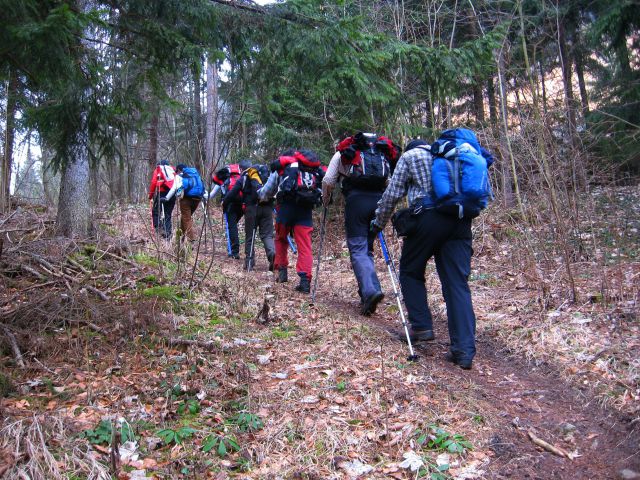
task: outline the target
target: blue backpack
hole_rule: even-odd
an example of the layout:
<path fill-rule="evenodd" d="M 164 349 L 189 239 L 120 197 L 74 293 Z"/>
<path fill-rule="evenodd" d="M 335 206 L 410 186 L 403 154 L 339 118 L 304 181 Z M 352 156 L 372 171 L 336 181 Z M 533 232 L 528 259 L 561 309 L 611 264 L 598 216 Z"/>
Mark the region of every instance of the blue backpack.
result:
<path fill-rule="evenodd" d="M 204 186 L 200 176 L 197 170 L 193 167 L 185 167 L 182 171 L 182 176 L 184 196 L 191 198 L 201 198 L 204 193 Z"/>
<path fill-rule="evenodd" d="M 488 168 L 493 162 L 493 157 L 488 151 L 481 147 L 474 132 L 467 129 L 459 128 L 444 131 L 439 138 L 431 147 L 431 153 L 434 157 L 431 172 L 434 198 L 436 209 L 442 212 L 451 214 L 461 218 L 473 218 L 479 215 L 493 197 L 489 179 Z"/>

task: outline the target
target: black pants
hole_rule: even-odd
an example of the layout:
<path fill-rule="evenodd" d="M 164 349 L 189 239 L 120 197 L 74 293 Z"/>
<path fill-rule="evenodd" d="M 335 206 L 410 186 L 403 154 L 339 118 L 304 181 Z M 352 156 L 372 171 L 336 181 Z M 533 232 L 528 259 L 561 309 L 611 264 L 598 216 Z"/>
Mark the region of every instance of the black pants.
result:
<path fill-rule="evenodd" d="M 229 236 L 228 240 L 231 246 L 231 255 L 235 257 L 239 256 L 239 249 L 240 241 L 239 243 L 238 223 L 243 215 L 242 203 L 231 203 L 225 208 L 224 212 L 226 216 L 227 225 Z"/>
<path fill-rule="evenodd" d="M 275 256 L 274 233 L 273 210 L 273 205 L 270 203 L 263 205 L 246 205 L 245 214 L 245 252 L 246 258 L 255 257 L 255 245 L 253 245 L 253 252 L 251 252 L 252 246 L 253 233 L 255 229 L 264 245 L 266 256 L 271 261 Z"/>
<path fill-rule="evenodd" d="M 436 212 L 435 210 L 428 210 L 419 217 L 416 233 L 405 238 L 400 261 L 400 281 L 403 295 L 412 328 L 420 330 L 433 328 L 431 312 L 428 305 L 425 284 L 425 273 L 427 261 L 434 256 L 446 306 L 451 347 L 451 353 L 460 359 L 473 359 L 475 352 L 475 341 L 476 319 L 474 314 L 468 281 L 472 252 L 471 219 L 461 219 Z"/>
<path fill-rule="evenodd" d="M 154 195 L 153 199 L 152 214 L 152 220 L 154 228 L 158 231 L 163 238 L 170 238 L 172 231 L 172 213 L 176 202 L 176 198 L 175 196 L 163 203 L 159 201 L 159 195 Z"/>
<path fill-rule="evenodd" d="M 376 237 L 369 230 L 371 220 L 375 217 L 375 212 L 378 202 L 382 196 L 382 192 L 375 192 L 352 190 L 345 196 L 345 226 L 347 241 L 352 267 L 358 283 L 358 292 L 362 301 L 381 291 L 380 283 L 376 273 L 373 257 L 373 247 Z"/>

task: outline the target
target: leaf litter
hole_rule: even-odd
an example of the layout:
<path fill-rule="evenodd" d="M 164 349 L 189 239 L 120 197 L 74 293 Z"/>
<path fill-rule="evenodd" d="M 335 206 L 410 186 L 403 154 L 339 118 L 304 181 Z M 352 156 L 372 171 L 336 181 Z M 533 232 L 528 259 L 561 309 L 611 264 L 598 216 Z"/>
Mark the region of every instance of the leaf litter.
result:
<path fill-rule="evenodd" d="M 18 298 L 18 311 L 10 312 L 21 347 L 30 353 L 28 370 L 9 372 L 16 387 L 0 401 L 4 415 L 2 451 L 0 469 L 6 476 L 29 470 L 32 478 L 62 478 L 70 472 L 81 472 L 84 478 L 110 478 L 109 446 L 91 444 L 80 435 L 106 418 L 124 417 L 134 427 L 137 443 L 120 445 L 120 478 L 343 478 L 414 478 L 403 465 L 408 451 L 422 475 L 448 465 L 443 478 L 493 478 L 539 453 L 525 438 L 529 426 L 543 427 L 547 439 L 572 453 L 587 450 L 597 457 L 600 442 L 618 435 L 584 419 L 572 420 L 578 427 L 573 444 L 551 424 L 578 405 L 571 397 L 550 401 L 548 389 L 560 384 L 544 375 L 526 377 L 527 366 L 503 370 L 504 355 L 493 358 L 481 351 L 494 348 L 484 340 L 500 342 L 538 366 L 552 360 L 574 386 L 585 379 L 603 386 L 625 384 L 626 392 L 607 404 L 633 414 L 639 366 L 624 357 L 623 341 L 633 342 L 633 323 L 624 321 L 630 298 L 636 300 L 637 261 L 606 266 L 618 294 L 604 308 L 598 302 L 578 305 L 557 304 L 537 332 L 532 327 L 541 324 L 534 285 L 512 265 L 504 269 L 514 245 L 508 242 L 489 249 L 499 222 L 482 231 L 484 250 L 474 261 L 474 271 L 493 276 L 471 281 L 479 322 L 481 356 L 470 375 L 446 365 L 436 353 L 446 347 L 445 341 L 421 350 L 420 363 L 407 363 L 403 345 L 392 341 L 384 329 L 395 322 L 397 313 L 388 297 L 377 319 L 362 319 L 351 296 L 356 287 L 342 243 L 341 221 L 331 220 L 319 292 L 323 300 L 313 307 L 292 291 L 292 285 L 274 285 L 269 274 L 259 266 L 251 275 L 239 274 L 235 265 L 216 259 L 209 280 L 202 289 L 176 301 L 141 297 L 137 293 L 158 274 L 158 266 L 134 251 L 153 251 L 132 227 L 126 237 L 130 244 L 118 255 L 137 266 L 108 257 L 94 266 L 113 272 L 95 280 L 94 289 L 109 291 L 111 314 L 106 316 L 104 299 L 85 297 L 70 310 L 92 321 L 65 322 L 49 315 L 38 333 L 50 343 L 28 338 L 20 330 L 20 313 L 55 308 L 77 290 L 61 281 L 36 299 L 34 290 L 19 292 L 43 280 L 23 272 L 5 295 Z M 433 423 L 468 440 L 474 448 L 455 455 L 421 447 L 415 440 Z M 226 451 L 224 456 L 202 453 L 202 444 L 211 434 L 237 441 L 240 449 Z M 550 471 L 601 474 L 590 462 L 568 466 L 546 457 L 533 465 L 550 467 Z M 438 283 L 431 266 L 428 284 L 441 339 L 446 338 Z M 37 247 L 52 265 L 58 265 L 73 246 L 53 249 L 46 243 Z M 193 432 L 169 446 L 157 435 L 158 431 Z M 258 417 L 263 426 L 254 430 L 239 425 L 240 414 Z M 270 322 L 252 321 L 266 300 L 270 306 Z M 127 228 L 140 221 L 141 213 L 126 209 Z M 608 340 L 598 337 L 609 321 L 616 325 Z M 20 453 L 38 447 L 42 453 L 29 458 Z M 97 247 L 106 249 L 114 239 L 102 238 Z M 553 408 L 561 410 L 554 418 L 542 418 Z M 502 451 L 495 440 L 498 434 L 504 435 Z M 3 363 L 10 366 L 13 359 L 7 350 Z M 593 290 L 585 275 L 584 292 Z M 182 281 L 175 277 L 167 281 L 179 287 Z M 171 346 L 170 337 L 186 342 Z M 580 374 L 585 364 L 592 366 L 587 374 Z M 587 390 L 599 395 L 597 385 Z M 608 467 L 622 465 L 614 459 Z"/>

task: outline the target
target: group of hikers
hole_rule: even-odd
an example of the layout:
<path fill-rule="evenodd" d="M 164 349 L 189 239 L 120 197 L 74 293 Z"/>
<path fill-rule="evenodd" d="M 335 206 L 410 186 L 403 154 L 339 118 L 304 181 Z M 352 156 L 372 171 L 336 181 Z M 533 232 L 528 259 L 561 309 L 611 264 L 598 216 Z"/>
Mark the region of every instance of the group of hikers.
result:
<path fill-rule="evenodd" d="M 165 238 L 171 237 L 171 214 L 178 196 L 181 227 L 184 237 L 191 241 L 196 239 L 192 216 L 201 201 L 221 196 L 229 258 L 240 259 L 239 220 L 245 217 L 245 270 L 253 269 L 256 241 L 258 232 L 276 282 L 288 282 L 288 249 L 297 249 L 296 271 L 300 280 L 295 290 L 304 293 L 311 293 L 313 259 L 311 237 L 313 230 L 313 210 L 320 205 L 324 207 L 323 226 L 334 188 L 340 182 L 344 199 L 344 214 L 346 241 L 354 274 L 357 280 L 361 315 L 373 315 L 384 296 L 376 271 L 373 254 L 375 240 L 379 238 L 394 286 L 395 267 L 389 257 L 384 238 L 384 228 L 390 219 L 398 235 L 404 238 L 397 279 L 408 314 L 410 327 L 404 321 L 404 332 L 398 332 L 399 339 L 411 343 L 434 340 L 433 321 L 427 299 L 425 273 L 428 260 L 434 256 L 446 306 L 451 347 L 446 358 L 464 369 L 470 369 L 475 353 L 475 319 L 468 282 L 472 252 L 471 223 L 492 197 L 487 171 L 494 159 L 478 142 L 476 135 L 470 129 L 447 129 L 432 145 L 423 140 L 411 140 L 402 152 L 399 146 L 386 137 L 362 132 L 341 139 L 327 167 L 323 166 L 315 152 L 305 149 L 287 149 L 268 165 L 255 164 L 248 159 L 226 166 L 213 173 L 211 191 L 207 192 L 196 169 L 179 163 L 174 170 L 167 161 L 161 161 L 154 172 L 149 192 L 154 228 Z M 406 195 L 408 206 L 394 213 L 395 207 Z"/>

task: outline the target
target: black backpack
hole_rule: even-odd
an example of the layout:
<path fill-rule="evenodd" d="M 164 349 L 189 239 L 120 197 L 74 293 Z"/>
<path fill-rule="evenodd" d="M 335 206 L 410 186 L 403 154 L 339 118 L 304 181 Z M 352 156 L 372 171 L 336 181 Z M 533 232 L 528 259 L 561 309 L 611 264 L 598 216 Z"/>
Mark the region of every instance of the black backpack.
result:
<path fill-rule="evenodd" d="M 398 153 L 397 148 L 391 141 L 384 137 L 379 137 L 375 134 L 367 134 L 361 132 L 344 140 L 337 147 L 341 155 L 341 162 L 348 167 L 348 176 L 343 182 L 343 187 L 374 191 L 380 191 L 384 190 L 388 178 L 392 171 L 392 163 L 397 159 Z"/>
<path fill-rule="evenodd" d="M 322 177 L 322 172 L 319 161 L 314 158 L 307 158 L 302 152 L 296 152 L 295 156 L 295 162 L 286 165 L 281 175 L 278 189 L 277 198 L 279 202 L 288 202 L 295 203 L 306 208 L 314 208 L 321 203 L 321 194 L 320 185 Z"/>

